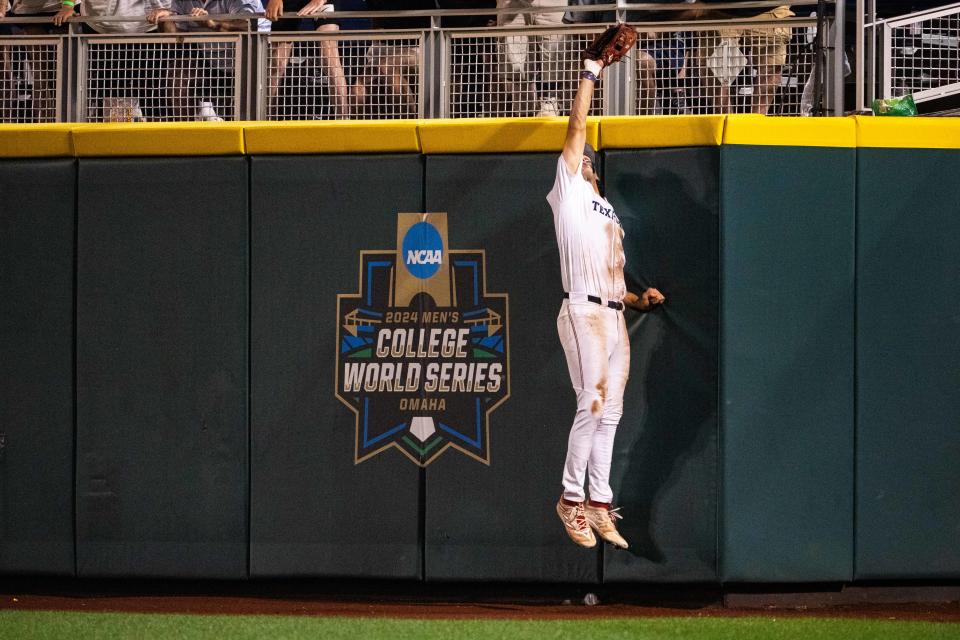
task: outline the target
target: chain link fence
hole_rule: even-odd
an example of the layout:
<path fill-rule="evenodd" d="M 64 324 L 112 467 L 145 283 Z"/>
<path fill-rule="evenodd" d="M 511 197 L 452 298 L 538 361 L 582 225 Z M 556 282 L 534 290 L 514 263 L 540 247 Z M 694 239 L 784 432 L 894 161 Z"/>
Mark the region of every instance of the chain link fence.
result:
<path fill-rule="evenodd" d="M 265 60 L 260 66 L 260 72 L 266 80 L 260 103 L 260 118 L 266 120 L 353 119 L 368 120 L 424 117 L 423 39 L 421 34 L 381 36 L 354 37 L 304 34 L 293 36 L 268 36 Z"/>
<path fill-rule="evenodd" d="M 0 122 L 50 122 L 68 118 L 89 122 L 145 121 L 298 120 L 557 116 L 568 113 L 578 85 L 581 52 L 605 24 L 396 31 L 257 33 L 253 23 L 250 31 L 231 34 L 209 33 L 87 35 L 75 33 L 54 37 L 0 37 Z M 623 64 L 606 71 L 594 94 L 591 113 L 599 115 L 655 114 L 659 115 L 752 112 L 780 115 L 805 115 L 813 95 L 815 20 L 794 18 L 778 22 L 640 23 L 638 45 Z M 937 27 L 922 27 L 921 41 L 930 42 L 935 30 L 941 46 L 937 82 L 956 82 L 957 15 L 937 16 Z"/>
<path fill-rule="evenodd" d="M 663 115 L 749 113 L 776 115 L 806 115 L 812 107 L 813 95 L 814 45 L 816 22 L 798 26 L 759 26 L 750 23 L 732 24 L 721 29 L 689 26 L 679 31 L 642 30 L 633 58 L 636 113 L 642 115 Z"/>
<path fill-rule="evenodd" d="M 10 38 L 0 39 L 0 123 L 42 123 L 58 121 L 62 87 L 61 77 L 62 41 L 59 37 L 42 38 Z"/>
<path fill-rule="evenodd" d="M 239 119 L 240 90 L 239 73 L 241 66 L 239 37 L 181 36 L 156 35 L 151 37 L 85 38 L 81 40 L 81 77 L 80 82 L 81 120 L 91 122 L 146 121 L 215 121 Z"/>
<path fill-rule="evenodd" d="M 484 117 L 554 116 L 568 114 L 579 83 L 580 54 L 602 28 L 588 31 L 515 31 L 488 36 L 480 32 L 451 34 L 448 43 L 446 78 L 448 93 L 448 115 L 453 118 Z M 604 114 L 604 83 L 600 82 L 594 93 L 591 114 Z"/>

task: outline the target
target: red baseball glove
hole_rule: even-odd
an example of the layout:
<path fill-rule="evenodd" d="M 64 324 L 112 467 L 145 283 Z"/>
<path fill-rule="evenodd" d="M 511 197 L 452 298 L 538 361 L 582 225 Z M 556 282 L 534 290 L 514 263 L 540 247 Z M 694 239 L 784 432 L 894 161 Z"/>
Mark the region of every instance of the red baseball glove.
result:
<path fill-rule="evenodd" d="M 603 66 L 607 67 L 621 60 L 637 42 L 638 35 L 635 29 L 624 23 L 620 23 L 610 27 L 603 32 L 597 35 L 590 45 L 582 52 L 581 59 L 589 59 L 602 62 Z"/>

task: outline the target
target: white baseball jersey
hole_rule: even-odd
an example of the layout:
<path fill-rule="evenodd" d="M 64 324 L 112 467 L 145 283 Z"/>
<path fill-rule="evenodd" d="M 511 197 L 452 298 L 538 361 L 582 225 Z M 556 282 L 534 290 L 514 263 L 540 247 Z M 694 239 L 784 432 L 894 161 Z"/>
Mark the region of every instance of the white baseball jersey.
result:
<path fill-rule="evenodd" d="M 598 296 L 604 301 L 621 301 L 626 293 L 623 272 L 625 257 L 622 240 L 624 232 L 612 205 L 593 190 L 592 185 L 583 178 L 579 164 L 575 173 L 571 175 L 561 155 L 558 162 L 555 182 L 547 197 L 554 216 L 555 229 L 561 261 L 561 274 L 563 287 L 573 302 L 586 295 Z"/>

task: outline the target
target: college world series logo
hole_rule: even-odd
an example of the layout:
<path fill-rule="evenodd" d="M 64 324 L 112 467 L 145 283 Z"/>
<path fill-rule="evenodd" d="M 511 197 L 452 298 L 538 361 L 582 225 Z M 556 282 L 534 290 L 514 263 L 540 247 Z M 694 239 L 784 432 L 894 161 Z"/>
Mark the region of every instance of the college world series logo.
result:
<path fill-rule="evenodd" d="M 336 397 L 356 414 L 355 463 L 360 463 L 393 446 L 419 465 L 426 466 L 450 447 L 489 465 L 489 416 L 510 396 L 508 294 L 487 293 L 485 251 L 448 248 L 447 213 L 399 213 L 397 227 L 397 249 L 360 251 L 359 292 L 338 295 L 338 315 Z"/>

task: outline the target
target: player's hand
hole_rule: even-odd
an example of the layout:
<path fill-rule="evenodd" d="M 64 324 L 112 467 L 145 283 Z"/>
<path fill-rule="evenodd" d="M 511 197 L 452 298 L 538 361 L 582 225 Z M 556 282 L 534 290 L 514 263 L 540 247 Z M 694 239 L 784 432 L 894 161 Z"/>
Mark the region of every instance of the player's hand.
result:
<path fill-rule="evenodd" d="M 587 71 L 592 72 L 595 76 L 599 76 L 604 66 L 602 61 L 590 59 L 583 59 L 583 68 Z"/>
<path fill-rule="evenodd" d="M 60 26 L 71 19 L 75 12 L 75 8 L 70 6 L 64 6 L 53 16 L 53 25 Z"/>
<path fill-rule="evenodd" d="M 311 0 L 296 14 L 299 16 L 306 16 L 315 15 L 323 12 L 323 8 L 326 4 L 326 0 Z"/>
<path fill-rule="evenodd" d="M 271 21 L 277 21 L 283 12 L 283 0 L 269 0 L 265 12 L 265 17 Z"/>
<path fill-rule="evenodd" d="M 172 15 L 172 11 L 165 9 L 153 9 L 148 12 L 146 17 L 148 22 L 152 24 L 157 24 L 159 20 L 165 17 Z"/>
<path fill-rule="evenodd" d="M 208 15 L 208 11 L 200 7 L 195 7 L 191 9 L 189 16 L 190 15 L 194 17 L 198 17 Z"/>
<path fill-rule="evenodd" d="M 665 297 L 660 291 L 655 288 L 648 288 L 640 295 L 638 308 L 642 311 L 649 311 L 654 307 L 663 304 L 665 301 Z"/>

